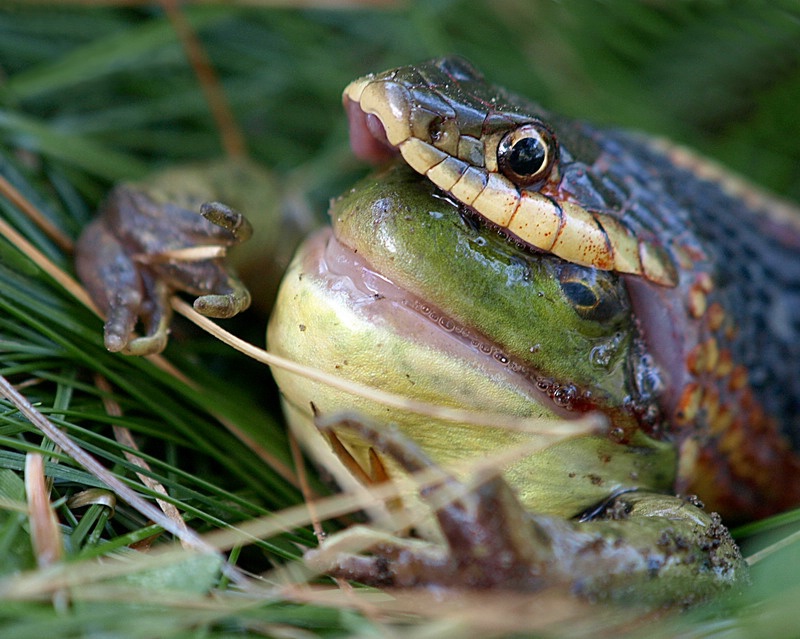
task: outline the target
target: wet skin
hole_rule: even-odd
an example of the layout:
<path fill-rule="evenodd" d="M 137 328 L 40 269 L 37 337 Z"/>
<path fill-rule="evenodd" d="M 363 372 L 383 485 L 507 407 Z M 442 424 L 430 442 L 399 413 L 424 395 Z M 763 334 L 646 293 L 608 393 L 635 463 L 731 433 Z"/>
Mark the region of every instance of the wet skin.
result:
<path fill-rule="evenodd" d="M 746 581 L 746 569 L 725 528 L 690 499 L 669 496 L 676 472 L 676 447 L 654 437 L 653 369 L 620 276 L 522 249 L 476 223 L 451 199 L 404 167 L 397 166 L 356 186 L 332 207 L 333 228 L 308 240 L 288 272 L 270 326 L 270 348 L 295 359 L 388 390 L 436 403 L 522 417 L 568 419 L 589 410 L 603 412 L 611 421 L 607 428 L 578 437 L 560 436 L 543 441 L 539 433 L 505 429 L 501 418 L 495 427 L 445 421 L 386 408 L 275 370 L 293 427 L 308 449 L 345 487 L 391 480 L 407 486 L 404 503 L 419 538 L 412 540 L 360 527 L 333 538 L 308 559 L 321 569 L 377 585 L 528 589 L 563 587 L 587 597 L 689 604 Z M 195 213 L 196 199 L 166 191 L 159 180 L 116 189 L 104 212 L 82 237 L 79 267 L 100 305 L 107 295 L 132 322 L 143 311 L 163 313 L 167 298 L 129 297 L 132 284 L 119 270 L 172 289 L 208 292 L 230 302 L 230 276 L 221 260 L 181 265 L 159 272 L 160 255 L 174 249 L 237 239 L 229 228 L 217 229 Z M 470 471 L 450 471 L 421 491 L 409 474 L 527 444 L 533 452 L 505 466 L 502 477 L 473 477 Z M 105 337 L 118 335 L 131 353 L 163 348 L 166 332 L 153 331 L 138 339 L 110 324 Z M 210 207 L 226 226 L 241 227 L 241 218 L 224 207 Z M 199 287 L 196 269 L 210 269 L 220 288 Z M 311 405 L 330 422 L 321 436 Z M 374 550 L 371 556 L 350 552 L 354 544 Z M 340 418 L 342 410 L 358 411 L 358 418 Z M 93 235 L 104 235 L 98 252 Z M 92 267 L 109 276 L 97 280 Z M 175 187 L 174 173 L 163 180 Z"/>
<path fill-rule="evenodd" d="M 697 493 L 730 521 L 763 517 L 800 504 L 800 311 L 800 211 L 790 203 L 780 201 L 686 149 L 633 132 L 598 127 L 552 113 L 532 101 L 494 85 L 464 59 L 449 56 L 368 75 L 346 86 L 343 99 L 351 124 L 351 144 L 358 155 L 373 162 L 397 156 L 463 206 L 470 215 L 484 221 L 530 251 L 553 254 L 569 262 L 620 273 L 655 372 L 649 377 L 659 414 L 649 420 L 679 451 L 678 489 Z"/>

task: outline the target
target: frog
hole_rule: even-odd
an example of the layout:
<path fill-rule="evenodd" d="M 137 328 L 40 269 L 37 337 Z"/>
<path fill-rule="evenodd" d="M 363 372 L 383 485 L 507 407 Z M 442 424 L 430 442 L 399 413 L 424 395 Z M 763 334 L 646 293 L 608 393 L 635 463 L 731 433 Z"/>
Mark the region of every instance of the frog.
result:
<path fill-rule="evenodd" d="M 334 535 L 307 558 L 321 570 L 374 585 L 539 589 L 553 584 L 590 599 L 629 599 L 687 605 L 747 582 L 746 564 L 721 521 L 737 522 L 785 510 L 800 501 L 797 450 L 797 324 L 800 215 L 791 207 L 758 192 L 686 150 L 658 140 L 561 117 L 489 83 L 461 58 L 446 58 L 365 76 L 344 89 L 354 151 L 366 160 L 397 163 L 358 185 L 331 205 L 332 226 L 304 243 L 284 278 L 268 330 L 268 345 L 274 352 L 356 381 L 439 405 L 495 414 L 492 425 L 404 410 L 274 369 L 290 427 L 307 451 L 345 488 L 357 492 L 388 482 L 398 486 L 399 499 L 367 508 L 374 524 Z M 516 447 L 528 452 L 477 479 L 459 462 L 471 456 L 499 455 Z M 601 414 L 607 426 L 578 434 L 546 435 L 553 423 L 569 425 L 586 414 Z M 400 536 L 394 523 L 398 512 L 408 513 L 412 536 Z M 436 471 L 439 480 L 421 488 L 414 478 L 422 468 Z M 442 493 L 458 495 L 443 507 Z M 527 427 L 503 428 L 522 419 Z"/>
<path fill-rule="evenodd" d="M 400 511 L 412 522 L 413 538 L 399 538 L 392 526 L 392 513 L 370 512 L 376 527 L 354 527 L 332 536 L 306 557 L 316 570 L 383 587 L 498 588 L 532 591 L 557 587 L 589 599 L 687 605 L 747 582 L 746 564 L 718 515 L 705 512 L 696 498 L 672 494 L 678 454 L 671 442 L 660 440 L 654 417 L 656 397 L 651 378 L 655 373 L 619 275 L 519 248 L 462 213 L 458 203 L 407 167 L 395 164 L 358 184 L 331 205 L 332 226 L 307 239 L 285 274 L 267 331 L 270 351 L 361 383 L 440 405 L 492 412 L 499 421 L 489 426 L 388 409 L 380 403 L 274 368 L 290 427 L 303 446 L 348 490 L 394 483 L 401 495 Z M 597 430 L 539 441 L 553 420 L 571 420 L 587 412 L 604 413 L 608 423 Z M 522 447 L 523 457 L 502 465 L 502 473 L 479 473 L 478 479 L 458 463 Z M 442 473 L 420 490 L 413 474 L 434 468 Z M 502 418 L 534 420 L 527 429 L 506 429 Z"/>

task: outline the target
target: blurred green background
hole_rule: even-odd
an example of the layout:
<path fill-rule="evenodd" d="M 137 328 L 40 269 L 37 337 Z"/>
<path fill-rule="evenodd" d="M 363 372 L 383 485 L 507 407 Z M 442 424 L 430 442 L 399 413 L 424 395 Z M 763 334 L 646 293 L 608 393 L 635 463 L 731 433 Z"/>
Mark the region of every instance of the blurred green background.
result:
<path fill-rule="evenodd" d="M 358 75 L 443 54 L 463 54 L 494 81 L 526 95 L 559 112 L 612 125 L 639 128 L 684 142 L 716 157 L 750 178 L 797 199 L 800 195 L 797 106 L 800 96 L 800 6 L 796 0 L 683 1 L 517 0 L 478 1 L 432 0 L 425 2 L 385 2 L 386 9 L 316 10 L 267 9 L 258 7 L 186 6 L 183 11 L 197 32 L 223 83 L 253 156 L 282 171 L 312 160 L 345 139 L 345 125 L 338 106 L 343 85 Z M 4 72 L 2 134 L 6 141 L 42 151 L 37 127 L 89 144 L 96 152 L 110 151 L 105 159 L 64 148 L 47 150 L 101 178 L 118 179 L 158 163 L 220 154 L 207 106 L 171 28 L 156 4 L 137 8 L 70 7 L 68 3 L 6 3 L 0 18 L 0 61 Z"/>
<path fill-rule="evenodd" d="M 490 79 L 564 114 L 666 136 L 696 148 L 782 196 L 800 202 L 800 3 L 796 0 L 603 1 L 599 0 L 429 0 L 416 2 L 351 3 L 345 8 L 267 6 L 267 2 L 186 4 L 182 8 L 221 81 L 251 156 L 272 171 L 280 193 L 265 208 L 280 208 L 304 220 L 324 221 L 327 202 L 366 170 L 349 152 L 340 95 L 347 82 L 365 73 L 445 54 L 465 55 Z M 182 162 L 216 158 L 223 154 L 219 131 L 173 27 L 159 3 L 0 2 L 0 171 L 74 239 L 112 183 Z M 163 463 L 157 467 L 193 527 L 206 531 L 300 501 L 299 494 L 207 414 L 217 409 L 290 463 L 267 373 L 183 326 L 167 355 L 199 381 L 203 391 L 192 392 L 143 362 L 108 355 L 101 347 L 98 322 L 3 240 L 0 244 L 0 363 L 4 375 L 19 383 L 35 380 L 27 394 L 125 478 L 132 476 L 116 443 L 106 438 L 108 423 L 89 374 L 100 371 L 113 382 L 128 425 L 148 452 Z M 650 635 L 715 636 L 796 636 L 799 554 L 794 545 L 756 572 L 756 586 L 746 600 L 648 630 Z M 94 622 L 125 636 L 225 636 L 230 632 L 273 636 L 254 629 L 255 621 L 220 615 L 200 624 L 169 609 L 149 609 L 152 624 L 91 605 L 55 618 L 49 605 L 27 600 L 11 604 L 9 581 L 0 581 L 0 627 L 3 637 L 40 637 L 49 623 L 71 621 L 60 636 L 85 636 Z M 115 520 L 97 519 L 93 534 L 61 505 L 59 510 L 71 560 L 104 554 L 104 542 L 118 548 L 154 532 L 123 504 Z M 312 608 L 301 611 L 266 605 L 251 613 L 262 624 L 290 624 L 296 636 L 368 636 L 380 627 L 358 616 Z M 18 472 L 26 451 L 43 444 L 12 409 L 0 421 L 0 469 Z M 23 518 L 0 512 L 0 573 L 34 566 Z M 11 205 L 0 199 L 1 214 L 64 269 L 71 270 L 70 258 Z M 296 543 L 313 544 L 311 534 L 301 531 L 243 556 L 245 566 L 259 566 L 264 557 L 297 557 Z M 88 476 L 50 469 L 56 478 L 54 500 L 92 484 Z M 253 314 L 233 326 L 256 342 L 262 339 L 264 319 Z"/>

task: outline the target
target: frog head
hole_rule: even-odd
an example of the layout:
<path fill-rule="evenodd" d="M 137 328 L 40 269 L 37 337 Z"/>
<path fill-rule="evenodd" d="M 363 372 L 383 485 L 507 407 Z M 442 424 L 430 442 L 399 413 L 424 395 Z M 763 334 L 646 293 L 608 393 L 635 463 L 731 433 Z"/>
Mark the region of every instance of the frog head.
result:
<path fill-rule="evenodd" d="M 570 420 L 593 410 L 607 416 L 607 433 L 561 440 L 507 466 L 504 474 L 526 505 L 535 511 L 574 516 L 617 493 L 642 488 L 664 490 L 672 483 L 675 459 L 671 447 L 652 438 L 660 422 L 655 397 L 659 381 L 645 353 L 624 287 L 617 274 L 568 263 L 552 255 L 527 251 L 461 213 L 460 205 L 405 166 L 395 166 L 362 181 L 331 205 L 332 228 L 312 237 L 300 250 L 284 279 L 267 334 L 270 348 L 281 355 L 374 387 L 429 402 L 516 417 Z M 291 423 L 300 440 L 344 483 L 351 486 L 354 475 L 367 482 L 401 474 L 388 460 L 377 460 L 369 447 L 346 431 L 338 434 L 332 449 L 311 424 L 314 410 L 324 415 L 352 409 L 376 422 L 397 428 L 441 465 L 524 443 L 536 434 L 503 429 L 502 417 L 494 427 L 442 420 L 397 409 L 275 369 Z"/>

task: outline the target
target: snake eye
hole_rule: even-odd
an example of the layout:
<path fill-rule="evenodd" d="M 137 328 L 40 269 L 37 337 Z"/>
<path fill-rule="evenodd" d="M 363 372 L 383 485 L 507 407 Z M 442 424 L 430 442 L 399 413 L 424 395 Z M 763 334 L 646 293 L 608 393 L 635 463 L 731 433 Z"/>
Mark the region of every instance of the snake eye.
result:
<path fill-rule="evenodd" d="M 559 274 L 559 278 L 562 291 L 580 317 L 597 322 L 607 322 L 612 320 L 626 309 L 626 300 L 618 284 L 618 278 L 610 273 L 599 271 L 593 268 L 574 265 L 565 265 Z"/>
<path fill-rule="evenodd" d="M 557 158 L 557 148 L 553 134 L 544 125 L 537 123 L 529 123 L 516 128 L 505 135 L 498 146 L 497 155 L 498 165 L 501 171 L 513 182 L 519 186 L 529 186 L 540 182 L 547 178 Z"/>

